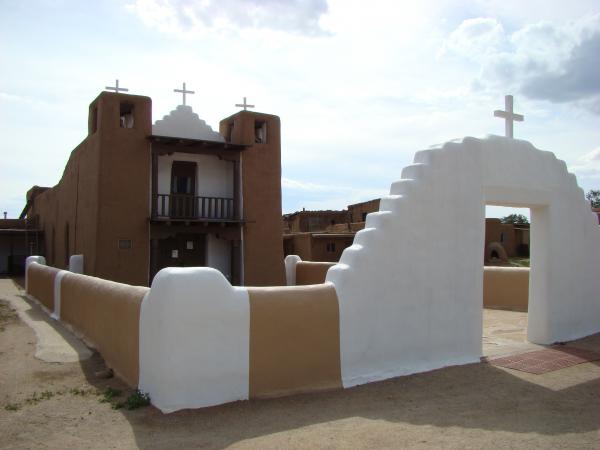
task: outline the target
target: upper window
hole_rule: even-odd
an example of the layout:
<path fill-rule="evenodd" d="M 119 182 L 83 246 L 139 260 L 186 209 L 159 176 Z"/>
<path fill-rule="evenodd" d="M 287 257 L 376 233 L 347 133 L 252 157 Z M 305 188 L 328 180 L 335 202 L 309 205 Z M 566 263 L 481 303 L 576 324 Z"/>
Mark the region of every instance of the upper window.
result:
<path fill-rule="evenodd" d="M 254 128 L 255 128 L 254 132 L 255 136 L 255 143 L 262 144 L 268 143 L 267 142 L 267 125 L 266 121 L 260 121 L 256 120 Z"/>
<path fill-rule="evenodd" d="M 130 103 L 123 102 L 120 106 L 120 128 L 128 128 L 130 129 L 134 127 L 134 106 Z"/>
<path fill-rule="evenodd" d="M 196 162 L 178 161 L 174 161 L 172 167 L 172 171 L 171 194 L 195 194 L 196 170 Z"/>

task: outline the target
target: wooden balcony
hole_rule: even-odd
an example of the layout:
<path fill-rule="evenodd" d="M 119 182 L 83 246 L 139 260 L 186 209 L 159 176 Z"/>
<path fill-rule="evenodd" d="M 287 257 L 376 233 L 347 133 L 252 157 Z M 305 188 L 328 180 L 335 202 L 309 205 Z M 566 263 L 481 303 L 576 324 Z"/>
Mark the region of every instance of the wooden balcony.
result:
<path fill-rule="evenodd" d="M 155 194 L 152 205 L 152 219 L 162 221 L 168 220 L 183 221 L 228 222 L 240 222 L 235 210 L 233 198 L 213 197 L 207 197 L 182 194 Z"/>

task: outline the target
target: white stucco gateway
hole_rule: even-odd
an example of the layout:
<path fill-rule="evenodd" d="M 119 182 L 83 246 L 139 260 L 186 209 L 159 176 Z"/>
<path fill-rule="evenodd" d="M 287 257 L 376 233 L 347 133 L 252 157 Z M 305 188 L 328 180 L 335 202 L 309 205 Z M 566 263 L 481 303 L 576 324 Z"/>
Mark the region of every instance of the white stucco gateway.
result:
<path fill-rule="evenodd" d="M 418 152 L 412 165 L 403 168 L 401 180 L 392 184 L 389 196 L 382 198 L 379 212 L 368 215 L 365 229 L 357 233 L 354 244 L 345 250 L 339 263 L 328 271 L 327 281 L 335 285 L 340 307 L 340 345 L 342 376 L 344 387 L 450 365 L 479 361 L 481 355 L 482 315 L 482 294 L 485 205 L 490 204 L 530 208 L 532 229 L 528 335 L 530 341 L 542 344 L 571 340 L 600 331 L 600 300 L 598 284 L 600 273 L 600 231 L 597 220 L 574 177 L 553 153 L 539 150 L 528 142 L 495 136 L 483 139 L 467 138 Z"/>

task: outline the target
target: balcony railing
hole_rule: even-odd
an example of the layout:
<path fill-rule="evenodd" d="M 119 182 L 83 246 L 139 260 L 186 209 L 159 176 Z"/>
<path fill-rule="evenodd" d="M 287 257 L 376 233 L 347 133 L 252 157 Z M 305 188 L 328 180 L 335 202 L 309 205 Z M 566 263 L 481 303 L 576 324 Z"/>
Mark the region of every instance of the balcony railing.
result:
<path fill-rule="evenodd" d="M 204 219 L 215 220 L 235 220 L 234 203 L 234 198 L 212 197 L 205 197 L 182 194 L 156 194 L 153 204 L 153 217 L 161 219 L 200 220 Z"/>

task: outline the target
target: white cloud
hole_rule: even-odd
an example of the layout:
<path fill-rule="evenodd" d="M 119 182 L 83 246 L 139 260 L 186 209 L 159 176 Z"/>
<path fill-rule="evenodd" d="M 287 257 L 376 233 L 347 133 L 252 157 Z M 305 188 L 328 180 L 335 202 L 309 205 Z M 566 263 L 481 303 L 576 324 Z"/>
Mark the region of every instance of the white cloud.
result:
<path fill-rule="evenodd" d="M 600 13 L 582 16 L 578 20 L 558 25 L 548 22 L 542 22 L 525 25 L 508 35 L 499 22 L 490 18 L 480 18 L 464 20 L 447 38 L 443 47 L 444 53 L 453 53 L 469 61 L 478 61 L 480 71 L 473 84 L 480 89 L 501 89 L 507 92 L 519 92 L 532 99 L 563 103 L 571 102 L 600 114 L 600 78 L 597 71 L 600 66 Z"/>
<path fill-rule="evenodd" d="M 200 33 L 212 29 L 231 31 L 238 28 L 267 29 L 306 35 L 323 35 L 327 34 L 319 23 L 321 16 L 328 12 L 328 6 L 326 0 L 205 0 L 201 1 L 183 0 L 136 0 L 126 7 L 139 16 L 144 23 L 161 31 L 179 34 Z"/>
<path fill-rule="evenodd" d="M 444 44 L 443 51 L 456 53 L 466 58 L 476 60 L 499 51 L 505 44 L 506 38 L 504 30 L 502 26 L 496 19 L 490 18 L 471 18 L 463 21 L 456 30 L 451 33 Z"/>
<path fill-rule="evenodd" d="M 575 163 L 569 167 L 570 171 L 575 173 L 580 179 L 600 180 L 600 147 L 578 158 Z"/>

